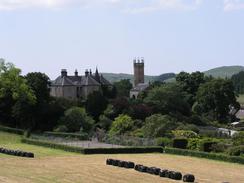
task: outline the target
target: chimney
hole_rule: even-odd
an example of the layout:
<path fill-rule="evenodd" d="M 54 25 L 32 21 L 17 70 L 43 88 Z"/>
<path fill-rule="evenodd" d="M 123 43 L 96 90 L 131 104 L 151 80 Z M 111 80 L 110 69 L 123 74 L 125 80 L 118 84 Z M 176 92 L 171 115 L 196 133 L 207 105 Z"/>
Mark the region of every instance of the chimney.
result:
<path fill-rule="evenodd" d="M 89 74 L 89 72 L 86 68 L 85 75 L 87 78 Z"/>
<path fill-rule="evenodd" d="M 61 72 L 61 77 L 66 77 L 67 75 L 67 70 L 66 69 L 62 69 Z"/>
<path fill-rule="evenodd" d="M 90 75 L 92 75 L 92 70 L 90 68 Z"/>
<path fill-rule="evenodd" d="M 75 73 L 76 78 L 78 76 L 78 72 L 76 68 Z"/>

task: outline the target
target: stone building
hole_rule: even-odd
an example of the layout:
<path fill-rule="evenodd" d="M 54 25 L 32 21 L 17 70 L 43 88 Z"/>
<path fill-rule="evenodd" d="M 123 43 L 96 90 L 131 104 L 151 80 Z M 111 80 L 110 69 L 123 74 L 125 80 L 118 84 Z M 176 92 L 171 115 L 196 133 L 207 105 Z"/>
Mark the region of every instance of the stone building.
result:
<path fill-rule="evenodd" d="M 140 93 L 141 92 L 145 90 L 149 87 L 149 84 L 147 83 L 145 83 L 144 68 L 144 60 L 143 58 L 141 59 L 134 59 L 133 63 L 134 69 L 134 86 L 132 90 L 131 88 L 130 94 L 130 98 L 132 98 L 136 99 Z"/>
<path fill-rule="evenodd" d="M 76 70 L 73 76 L 68 75 L 66 68 L 61 70 L 61 75 L 53 81 L 51 82 L 50 91 L 50 95 L 56 97 L 61 97 L 73 100 L 81 98 L 86 99 L 88 95 L 94 92 L 95 91 L 101 91 L 101 87 L 104 86 L 108 86 L 108 87 L 112 86 L 110 82 L 105 79 L 101 74 L 100 75 L 97 68 L 95 74 L 92 74 L 91 69 L 90 71 L 86 70 L 84 76 L 79 76 L 78 71 Z"/>

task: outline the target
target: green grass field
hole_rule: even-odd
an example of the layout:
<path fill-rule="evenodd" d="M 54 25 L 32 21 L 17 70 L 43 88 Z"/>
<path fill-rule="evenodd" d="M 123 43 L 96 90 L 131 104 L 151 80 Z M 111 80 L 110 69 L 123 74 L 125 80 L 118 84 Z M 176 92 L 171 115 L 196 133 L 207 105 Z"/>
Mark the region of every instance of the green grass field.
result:
<path fill-rule="evenodd" d="M 182 172 L 183 174 L 190 173 L 194 174 L 196 177 L 196 182 L 205 183 L 218 183 L 222 182 L 241 183 L 244 179 L 244 166 L 242 165 L 217 161 L 195 158 L 157 153 L 153 154 L 127 154 L 105 155 L 85 155 L 66 152 L 58 150 L 23 144 L 20 142 L 21 136 L 0 132 L 0 147 L 4 147 L 14 149 L 20 149 L 26 151 L 34 152 L 36 157 L 31 159 L 0 154 L 0 182 L 7 183 L 94 183 L 129 183 L 146 183 L 150 182 L 157 183 L 175 183 L 175 181 L 157 176 L 137 172 L 132 169 L 131 170 L 105 165 L 106 158 L 113 158 L 123 160 L 132 161 L 138 164 L 142 164 L 148 166 L 154 166 Z"/>
<path fill-rule="evenodd" d="M 34 151 L 36 156 L 38 157 L 53 156 L 73 155 L 75 154 L 73 153 L 71 153 L 60 150 L 56 150 L 42 147 L 25 144 L 21 143 L 21 137 L 22 136 L 13 134 L 2 132 L 0 132 L 0 147 L 3 147 L 15 150 L 32 151 Z M 11 156 L 5 155 L 0 153 L 0 157 L 9 157 Z"/>

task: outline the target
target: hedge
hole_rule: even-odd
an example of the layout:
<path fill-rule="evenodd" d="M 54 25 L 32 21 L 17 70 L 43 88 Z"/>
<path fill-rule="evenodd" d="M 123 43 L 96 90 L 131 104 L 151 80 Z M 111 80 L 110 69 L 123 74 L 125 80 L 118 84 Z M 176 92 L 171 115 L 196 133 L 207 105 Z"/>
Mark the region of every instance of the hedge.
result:
<path fill-rule="evenodd" d="M 48 132 L 44 132 L 44 135 L 51 136 L 59 137 L 68 138 L 76 138 L 82 140 L 88 140 L 88 134 L 86 133 L 72 133 L 56 132 L 50 132 L 46 131 Z"/>
<path fill-rule="evenodd" d="M 22 135 L 24 134 L 24 130 L 20 129 L 7 127 L 3 126 L 0 126 L 0 131 L 11 133 Z"/>
<path fill-rule="evenodd" d="M 163 148 L 161 147 L 131 147 L 113 148 L 83 148 L 79 147 L 71 146 L 60 144 L 55 143 L 46 141 L 35 140 L 31 139 L 23 138 L 21 141 L 28 144 L 41 146 L 51 148 L 58 149 L 71 152 L 75 152 L 85 154 L 121 154 L 125 153 L 129 154 L 134 153 L 154 153 L 156 152 L 161 153 L 163 152 Z"/>
<path fill-rule="evenodd" d="M 163 148 L 161 147 L 157 147 L 158 146 L 154 147 L 130 147 L 112 148 L 85 148 L 84 150 L 84 154 L 125 154 L 142 153 L 163 153 Z"/>
<path fill-rule="evenodd" d="M 218 160 L 222 161 L 235 163 L 244 164 L 244 158 L 242 157 L 235 156 L 231 156 L 223 154 L 211 153 L 197 151 L 187 150 L 182 149 L 170 148 L 166 147 L 165 149 L 164 147 L 164 152 L 170 154 L 182 155 L 187 156 L 191 156 L 201 158 L 205 158 L 214 160 Z"/>

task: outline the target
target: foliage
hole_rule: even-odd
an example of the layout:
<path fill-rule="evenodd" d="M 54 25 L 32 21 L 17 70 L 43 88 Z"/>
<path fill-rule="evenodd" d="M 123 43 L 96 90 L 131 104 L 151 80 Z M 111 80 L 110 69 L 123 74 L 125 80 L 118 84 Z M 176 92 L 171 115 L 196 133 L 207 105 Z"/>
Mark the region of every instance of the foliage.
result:
<path fill-rule="evenodd" d="M 151 114 L 152 116 L 152 108 L 150 107 L 145 104 L 135 104 L 131 106 L 131 117 L 132 115 L 133 119 L 136 119 L 145 120 L 145 118 L 150 116 Z"/>
<path fill-rule="evenodd" d="M 199 150 L 199 147 L 201 139 L 197 138 L 189 138 L 188 141 L 187 149 L 194 150 Z"/>
<path fill-rule="evenodd" d="M 145 124 L 143 127 L 144 136 L 147 137 L 155 138 L 156 137 L 161 137 L 169 135 L 170 132 L 171 134 L 171 130 L 174 130 L 177 126 L 176 120 L 171 117 L 167 115 L 155 114 L 151 116 L 146 118 L 145 123 Z"/>
<path fill-rule="evenodd" d="M 88 132 L 91 128 L 94 123 L 94 120 L 90 117 L 87 114 L 84 108 L 77 107 L 73 107 L 65 111 L 65 114 L 62 118 L 61 116 L 60 123 L 62 125 L 64 125 L 68 128 L 68 132 L 74 132 L 78 131 L 82 128 L 85 132 Z"/>
<path fill-rule="evenodd" d="M 228 154 L 232 156 L 242 156 L 240 155 L 244 154 L 244 145 L 239 145 L 241 146 L 235 146 L 231 148 L 228 150 Z"/>
<path fill-rule="evenodd" d="M 121 135 L 131 130 L 132 130 L 133 126 L 134 126 L 134 122 L 131 117 L 127 115 L 122 114 L 120 115 L 116 118 L 115 117 L 115 121 L 113 121 L 111 128 L 109 132 L 110 137 L 111 136 L 116 135 Z"/>
<path fill-rule="evenodd" d="M 204 138 L 206 139 L 201 139 L 199 147 L 200 152 L 201 151 L 208 152 L 212 152 L 213 150 L 213 146 L 215 146 L 218 142 L 217 140 L 209 138 Z"/>
<path fill-rule="evenodd" d="M 0 104 L 1 102 L 0 109 L 0 116 L 1 120 L 8 123 L 8 125 L 14 126 L 27 127 L 32 126 L 32 119 L 33 117 L 30 111 L 32 111 L 30 109 L 35 105 L 36 101 L 36 97 L 32 89 L 28 86 L 27 81 L 19 74 L 21 74 L 21 70 L 17 68 L 14 67 L 13 64 L 9 63 L 5 63 L 3 59 L 0 62 Z M 12 118 L 10 117 L 14 117 L 14 121 Z M 26 124 L 29 122 L 31 124 Z M 15 122 L 17 121 L 18 123 Z"/>
<path fill-rule="evenodd" d="M 68 132 L 68 128 L 64 125 L 60 125 L 53 130 L 55 132 Z"/>
<path fill-rule="evenodd" d="M 106 98 L 104 97 L 100 91 L 98 91 L 91 93 L 88 97 L 86 103 L 86 109 L 89 114 L 95 118 L 93 119 L 98 119 L 99 117 L 107 107 L 108 102 Z"/>
<path fill-rule="evenodd" d="M 232 137 L 232 141 L 235 146 L 244 145 L 244 131 L 240 131 L 242 132 L 239 132 L 233 135 L 235 136 Z"/>
<path fill-rule="evenodd" d="M 176 81 L 182 86 L 183 90 L 187 92 L 189 95 L 188 101 L 191 106 L 193 105 L 195 101 L 195 97 L 199 87 L 201 84 L 205 83 L 206 79 L 205 81 L 204 73 L 198 71 L 190 74 L 185 72 L 180 72 L 176 77 Z"/>
<path fill-rule="evenodd" d="M 104 115 L 102 115 L 99 117 L 99 121 L 97 125 L 98 126 L 106 131 L 108 131 L 110 127 L 111 126 L 113 121 Z"/>
<path fill-rule="evenodd" d="M 214 119 L 222 121 L 222 120 L 226 120 L 229 115 L 230 106 L 232 106 L 236 108 L 239 108 L 239 104 L 236 100 L 235 94 L 234 92 L 234 88 L 231 81 L 230 80 L 218 79 L 214 79 L 208 82 L 207 82 L 199 87 L 199 90 L 198 90 L 196 99 L 197 103 L 194 107 L 194 111 L 199 114 L 202 113 L 213 113 L 213 117 Z"/>
<path fill-rule="evenodd" d="M 175 113 L 179 113 L 185 115 L 189 115 L 190 113 L 190 107 L 186 100 L 185 94 L 178 85 L 174 83 L 169 83 L 171 84 L 166 84 L 159 87 L 156 87 L 149 91 L 148 95 L 144 100 L 145 103 L 152 107 L 153 107 L 154 111 L 163 114 Z"/>
<path fill-rule="evenodd" d="M 173 139 L 173 147 L 175 148 L 186 149 L 188 144 L 188 140 L 184 138 L 177 138 Z"/>
<path fill-rule="evenodd" d="M 197 133 L 194 132 L 189 130 L 176 130 L 172 131 L 172 132 L 174 136 L 174 137 L 179 138 L 197 138 L 198 137 Z"/>
<path fill-rule="evenodd" d="M 244 164 L 244 158 L 235 156 L 230 156 L 223 154 L 211 153 L 195 151 L 182 149 L 173 148 L 165 147 L 164 149 L 165 153 L 172 154 L 182 155 L 185 156 L 189 156 L 201 158 L 205 158 L 209 159 L 222 161 L 235 163 Z"/>
<path fill-rule="evenodd" d="M 232 76 L 231 79 L 233 83 L 235 90 L 238 94 L 244 94 L 244 71 L 243 71 L 239 72 L 239 73 Z"/>
<path fill-rule="evenodd" d="M 125 79 L 121 80 L 117 82 L 114 83 L 115 88 L 116 86 L 117 96 L 122 97 L 129 97 L 130 91 L 132 89 L 132 85 L 129 79 Z"/>
<path fill-rule="evenodd" d="M 125 97 L 119 97 L 112 101 L 114 115 L 117 116 L 120 114 L 125 114 L 129 112 L 130 104 L 127 98 Z"/>
<path fill-rule="evenodd" d="M 159 146 L 163 146 L 163 147 L 167 146 L 171 146 L 172 144 L 172 140 L 170 138 L 164 137 L 160 137 L 156 139 L 156 144 Z"/>

